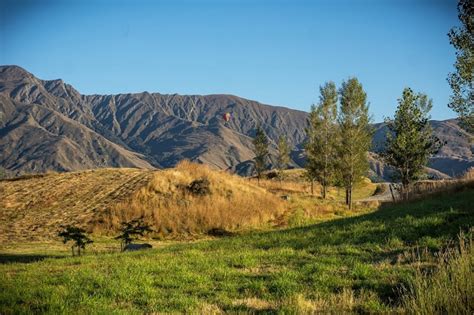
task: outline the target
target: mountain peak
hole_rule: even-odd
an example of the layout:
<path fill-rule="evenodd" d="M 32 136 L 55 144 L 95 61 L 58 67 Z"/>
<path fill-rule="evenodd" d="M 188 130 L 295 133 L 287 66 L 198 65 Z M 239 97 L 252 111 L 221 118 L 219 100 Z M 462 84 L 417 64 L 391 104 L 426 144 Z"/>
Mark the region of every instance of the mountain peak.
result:
<path fill-rule="evenodd" d="M 34 75 L 22 68 L 18 66 L 14 65 L 3 65 L 5 66 L 0 66 L 0 80 L 3 81 L 16 81 L 24 79 L 29 79 L 34 78 Z"/>
<path fill-rule="evenodd" d="M 309 113 L 281 107 L 272 106 L 227 94 L 197 95 L 164 94 L 147 92 L 110 95 L 83 95 L 61 80 L 41 80 L 19 66 L 0 66 L 0 111 L 2 115 L 0 125 L 0 153 L 0 166 L 15 172 L 44 171 L 48 169 L 67 170 L 101 167 L 112 167 L 173 166 L 184 158 L 211 165 L 216 168 L 237 170 L 242 174 L 251 170 L 249 161 L 253 158 L 252 141 L 256 126 L 260 124 L 269 138 L 271 157 L 276 155 L 276 143 L 281 135 L 285 135 L 289 143 L 294 147 L 292 164 L 303 166 L 302 145 L 306 139 L 305 128 Z M 436 136 L 447 145 L 430 160 L 430 167 L 449 175 L 461 174 L 474 163 L 468 136 L 460 130 L 455 121 L 442 122 L 431 122 Z M 376 146 L 385 142 L 386 124 L 377 124 L 373 141 Z M 386 173 L 378 163 L 372 163 L 379 176 L 384 177 Z M 230 121 L 222 120 L 225 113 L 231 113 Z"/>

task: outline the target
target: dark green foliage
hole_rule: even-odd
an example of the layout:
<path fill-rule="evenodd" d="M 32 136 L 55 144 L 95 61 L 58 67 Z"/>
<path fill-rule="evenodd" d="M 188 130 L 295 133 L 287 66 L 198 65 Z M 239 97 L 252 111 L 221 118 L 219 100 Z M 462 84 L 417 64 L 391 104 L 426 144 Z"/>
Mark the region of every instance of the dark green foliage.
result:
<path fill-rule="evenodd" d="M 458 16 L 461 23 L 461 27 L 453 27 L 448 34 L 451 43 L 456 50 L 455 72 L 448 75 L 448 81 L 452 89 L 453 93 L 450 100 L 449 107 L 458 113 L 461 120 L 461 124 L 468 132 L 474 132 L 474 40 L 474 0 L 460 0 L 458 4 Z"/>
<path fill-rule="evenodd" d="M 74 249 L 76 248 L 79 256 L 81 255 L 81 248 L 84 252 L 86 244 L 92 244 L 94 242 L 85 234 L 85 230 L 81 228 L 69 225 L 62 227 L 62 230 L 58 234 L 58 236 L 63 238 L 63 243 L 65 244 L 71 240 L 74 243 L 71 247 L 73 257 L 75 253 Z"/>
<path fill-rule="evenodd" d="M 326 194 L 328 186 L 333 183 L 336 157 L 337 131 L 337 90 L 334 82 L 329 82 L 320 87 L 320 101 L 318 106 L 312 106 L 310 111 L 309 126 L 306 131 L 308 136 L 308 139 L 305 145 L 305 150 L 307 158 L 306 168 L 308 177 L 312 180 L 316 180 L 320 182 L 322 186 L 322 197 L 326 199 Z"/>
<path fill-rule="evenodd" d="M 286 138 L 284 136 L 280 136 L 279 138 L 278 145 L 278 152 L 277 163 L 278 177 L 281 181 L 283 178 L 283 171 L 287 168 L 290 161 L 290 152 L 291 150 Z"/>
<path fill-rule="evenodd" d="M 191 193 L 198 196 L 203 196 L 210 195 L 211 193 L 210 186 L 210 182 L 207 178 L 203 178 L 201 179 L 197 179 L 192 182 L 187 186 L 187 190 Z"/>
<path fill-rule="evenodd" d="M 262 172 L 266 169 L 267 165 L 268 153 L 268 140 L 266 135 L 262 128 L 258 126 L 256 131 L 256 135 L 253 140 L 254 150 L 255 158 L 254 156 L 255 168 L 256 172 L 258 181 L 260 180 Z"/>
<path fill-rule="evenodd" d="M 432 135 L 432 130 L 429 123 L 429 112 L 432 107 L 432 101 L 424 94 L 420 93 L 416 94 L 409 88 L 405 88 L 396 111 L 394 119 L 389 119 L 386 121 L 388 129 L 386 144 L 386 151 L 383 155 L 388 164 L 394 167 L 396 171 L 395 176 L 395 180 L 400 180 L 402 184 L 402 189 L 404 198 L 408 198 L 410 184 L 420 178 L 424 171 L 424 166 L 426 166 L 430 155 L 435 151 L 438 146 L 438 142 Z"/>
<path fill-rule="evenodd" d="M 121 249 L 124 250 L 125 246 L 129 244 L 133 241 L 138 239 L 138 237 L 143 236 L 148 233 L 153 231 L 148 224 L 144 223 L 144 216 L 127 222 L 122 222 L 121 225 L 122 226 L 121 231 L 122 233 L 118 236 L 114 238 L 120 240 L 121 240 Z"/>
<path fill-rule="evenodd" d="M 346 188 L 346 204 L 352 209 L 352 192 L 354 185 L 362 180 L 363 176 L 367 176 L 369 168 L 367 157 L 371 144 L 373 131 L 370 125 L 370 118 L 368 112 L 367 96 L 357 78 L 351 78 L 347 81 L 342 83 L 340 91 L 341 102 L 340 111 L 338 117 L 340 140 L 337 147 L 337 169 L 340 183 Z"/>

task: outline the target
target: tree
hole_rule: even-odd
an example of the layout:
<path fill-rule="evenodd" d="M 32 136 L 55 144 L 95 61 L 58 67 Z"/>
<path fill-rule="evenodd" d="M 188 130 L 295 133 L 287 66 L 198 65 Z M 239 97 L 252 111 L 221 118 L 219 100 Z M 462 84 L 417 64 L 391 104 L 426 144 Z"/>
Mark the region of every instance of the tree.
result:
<path fill-rule="evenodd" d="M 404 199 L 408 199 L 410 184 L 418 179 L 423 174 L 424 168 L 427 164 L 430 155 L 437 149 L 439 142 L 432 135 L 428 114 L 432 107 L 432 100 L 428 99 L 427 95 L 420 93 L 416 94 L 409 88 L 405 88 L 402 95 L 402 98 L 398 100 L 398 106 L 393 119 L 387 119 L 386 121 L 388 128 L 386 144 L 386 149 L 383 156 L 387 163 L 396 169 L 396 179 L 400 180 L 402 184 L 402 195 Z"/>
<path fill-rule="evenodd" d="M 343 82 L 340 90 L 341 104 L 338 119 L 340 141 L 337 147 L 337 168 L 340 181 L 345 188 L 346 192 L 346 203 L 351 210 L 352 208 L 352 192 L 355 184 L 361 181 L 363 176 L 367 174 L 369 167 L 367 157 L 368 151 L 371 145 L 372 135 L 372 130 L 370 126 L 370 118 L 368 112 L 367 96 L 357 78 L 349 78 L 347 82 Z"/>
<path fill-rule="evenodd" d="M 290 161 L 290 152 L 291 150 L 288 143 L 286 138 L 283 136 L 279 136 L 278 147 L 277 168 L 280 185 L 283 177 L 283 170 L 286 169 Z"/>
<path fill-rule="evenodd" d="M 334 162 L 336 154 L 337 124 L 337 90 L 334 82 L 329 82 L 320 87 L 320 101 L 318 106 L 312 106 L 309 121 L 309 128 L 307 128 L 308 141 L 305 146 L 305 150 L 307 157 L 307 171 L 310 178 L 315 179 L 321 183 L 322 187 L 322 196 L 325 200 L 328 187 L 331 183 L 333 177 L 335 166 Z"/>
<path fill-rule="evenodd" d="M 268 150 L 268 140 L 262 128 L 258 126 L 256 131 L 256 135 L 253 141 L 255 158 L 254 156 L 255 168 L 257 175 L 258 183 L 260 180 L 261 175 L 266 168 L 267 164 Z"/>
<path fill-rule="evenodd" d="M 77 250 L 78 256 L 82 255 L 81 254 L 81 249 L 84 250 L 86 245 L 94 242 L 85 234 L 85 230 L 81 228 L 69 225 L 63 227 L 61 227 L 62 229 L 58 234 L 58 236 L 63 238 L 63 243 L 65 244 L 70 241 L 74 241 L 71 247 L 73 257 L 75 255 L 74 248 L 78 249 Z"/>
<path fill-rule="evenodd" d="M 455 69 L 455 73 L 449 73 L 447 79 L 452 89 L 453 93 L 450 99 L 449 107 L 459 114 L 461 126 L 470 132 L 474 132 L 474 40 L 474 0 L 460 0 L 458 4 L 458 16 L 461 23 L 461 27 L 454 27 L 449 31 L 448 35 L 450 42 L 456 50 L 456 61 L 454 65 Z"/>
<path fill-rule="evenodd" d="M 144 219 L 142 215 L 142 217 L 126 222 L 121 222 L 121 234 L 114 238 L 121 240 L 121 250 L 123 251 L 125 247 L 133 241 L 138 239 L 139 236 L 144 236 L 144 234 L 148 233 L 153 231 L 148 224 L 144 223 Z"/>
<path fill-rule="evenodd" d="M 315 121 L 317 120 L 316 107 L 315 105 L 312 105 L 310 111 L 309 118 L 308 127 L 306 128 L 307 140 L 304 145 L 305 153 L 307 159 L 305 164 L 306 174 L 307 179 L 311 182 L 311 194 L 314 195 L 314 181 L 316 180 L 318 172 L 318 166 L 315 157 L 317 153 L 315 149 L 315 140 L 317 133 L 317 129 L 315 129 Z"/>

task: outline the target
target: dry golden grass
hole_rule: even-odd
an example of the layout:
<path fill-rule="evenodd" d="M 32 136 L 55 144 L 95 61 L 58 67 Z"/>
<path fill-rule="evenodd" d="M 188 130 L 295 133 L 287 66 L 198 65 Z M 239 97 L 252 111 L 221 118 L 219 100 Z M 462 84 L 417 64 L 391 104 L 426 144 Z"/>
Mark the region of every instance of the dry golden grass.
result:
<path fill-rule="evenodd" d="M 468 180 L 474 180 L 474 167 L 470 167 L 464 174 L 461 178 L 461 179 Z"/>
<path fill-rule="evenodd" d="M 405 309 L 417 314 L 471 314 L 474 309 L 474 259 L 472 229 L 469 235 L 459 234 L 459 242 L 454 246 L 449 246 L 434 255 L 426 251 L 422 255 L 418 254 L 411 254 L 408 259 L 415 258 L 416 273 L 414 277 L 410 279 L 407 287 L 402 290 L 402 304 Z"/>
<path fill-rule="evenodd" d="M 141 186 L 146 184 L 153 175 L 152 171 L 135 169 L 100 169 L 88 171 L 61 173 L 52 173 L 41 176 L 36 176 L 15 180 L 8 180 L 0 181 L 0 242 L 5 243 L 20 241 L 37 241 L 49 239 L 55 236 L 60 225 L 65 224 L 73 224 L 88 227 L 95 215 L 112 204 L 125 198 Z"/>
<path fill-rule="evenodd" d="M 342 216 L 347 216 L 359 214 L 376 208 L 381 204 L 376 201 L 370 201 L 359 202 L 358 200 L 372 196 L 377 188 L 377 184 L 372 183 L 367 177 L 355 186 L 353 193 L 354 199 L 354 209 L 350 212 L 343 203 L 345 199 L 345 191 L 343 188 L 333 187 L 328 188 L 327 199 L 323 200 L 321 196 L 321 185 L 315 181 L 313 185 L 313 194 L 311 194 L 311 184 L 305 177 L 305 169 L 292 169 L 284 171 L 284 180 L 280 182 L 278 178 L 266 179 L 261 179 L 259 183 L 256 178 L 252 178 L 246 179 L 253 184 L 266 189 L 274 194 L 287 199 L 287 210 L 283 215 L 278 218 L 277 226 L 298 226 L 306 224 L 309 222 L 316 222 L 338 218 Z"/>
<path fill-rule="evenodd" d="M 421 198 L 427 195 L 433 194 L 460 189 L 464 187 L 474 185 L 474 177 L 470 171 L 464 177 L 456 179 L 436 180 L 425 180 L 416 182 L 411 189 L 410 194 L 410 199 L 414 199 Z"/>
<path fill-rule="evenodd" d="M 159 236 L 176 236 L 186 234 L 197 234 L 204 233 L 212 229 L 223 229 L 229 231 L 238 230 L 263 226 L 273 221 L 284 212 L 284 203 L 280 198 L 270 193 L 262 187 L 258 187 L 241 177 L 223 172 L 210 170 L 207 166 L 183 161 L 174 168 L 156 172 L 148 184 L 137 191 L 128 199 L 116 204 L 105 212 L 94 224 L 96 232 L 114 232 L 120 227 L 120 222 L 143 216 Z M 207 179 L 210 183 L 210 195 L 197 196 L 188 191 L 187 186 L 198 179 Z"/>
<path fill-rule="evenodd" d="M 251 183 L 258 186 L 266 189 L 271 192 L 285 194 L 285 193 L 290 194 L 298 193 L 303 194 L 309 194 L 311 191 L 310 183 L 304 180 L 300 181 L 295 181 L 285 180 L 281 182 L 276 179 L 261 179 L 259 183 L 258 183 L 257 179 L 251 178 L 253 179 L 248 179 Z M 320 186 L 316 182 L 314 185 L 314 194 L 320 194 Z"/>
<path fill-rule="evenodd" d="M 284 180 L 280 182 L 277 178 L 269 179 L 262 179 L 258 182 L 256 178 L 248 178 L 249 181 L 254 184 L 264 188 L 273 193 L 281 195 L 292 195 L 296 194 L 301 195 L 311 195 L 311 183 L 304 177 L 305 169 L 293 169 L 284 171 Z M 354 201 L 372 196 L 375 192 L 377 188 L 377 184 L 372 183 L 369 178 L 364 178 L 361 182 L 356 184 L 354 188 L 353 195 Z M 327 193 L 327 199 L 335 201 L 344 201 L 345 197 L 345 191 L 343 188 L 335 187 L 329 187 Z M 322 186 L 317 182 L 313 182 L 313 192 L 312 196 L 319 198 L 321 196 Z"/>
<path fill-rule="evenodd" d="M 237 231 L 274 226 L 298 225 L 320 220 L 334 218 L 350 214 L 340 202 L 344 197 L 344 190 L 334 188 L 329 189 L 328 200 L 320 199 L 320 185 L 314 183 L 314 195 L 310 196 L 310 184 L 304 180 L 303 170 L 290 170 L 285 172 L 285 180 L 280 183 L 277 179 L 260 181 L 244 178 L 221 171 L 213 171 L 206 166 L 183 161 L 175 168 L 156 171 L 133 169 L 100 169 L 78 172 L 45 174 L 36 176 L 28 176 L 21 179 L 0 181 L 0 241 L 5 244 L 23 242 L 33 242 L 53 240 L 60 225 L 72 224 L 80 226 L 95 234 L 115 235 L 120 227 L 121 222 L 144 216 L 156 233 L 151 236 L 171 238 L 201 234 L 217 229 L 229 231 Z M 208 179 L 210 184 L 210 194 L 201 196 L 192 194 L 187 187 L 194 181 L 200 179 Z M 375 189 L 375 185 L 369 182 L 363 182 L 355 191 L 355 196 L 370 196 Z M 281 196 L 290 196 L 284 201 Z"/>

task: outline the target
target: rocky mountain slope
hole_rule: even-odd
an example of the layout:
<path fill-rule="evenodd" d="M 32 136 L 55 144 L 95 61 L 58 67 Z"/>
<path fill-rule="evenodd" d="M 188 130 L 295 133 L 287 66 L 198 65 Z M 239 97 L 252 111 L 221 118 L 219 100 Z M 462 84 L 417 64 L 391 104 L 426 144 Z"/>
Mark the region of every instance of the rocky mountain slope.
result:
<path fill-rule="evenodd" d="M 148 168 L 173 166 L 183 158 L 208 164 L 215 168 L 234 170 L 242 174 L 248 174 L 252 169 L 249 160 L 253 157 L 251 141 L 257 125 L 261 125 L 269 137 L 271 144 L 270 152 L 275 154 L 275 145 L 280 135 L 285 135 L 294 149 L 292 165 L 301 165 L 301 147 L 305 137 L 306 112 L 267 105 L 230 95 L 166 95 L 148 92 L 112 95 L 83 95 L 61 80 L 41 80 L 18 66 L 0 66 L 0 165 L 12 173 L 41 172 L 48 170 L 67 171 L 103 167 L 131 167 Z M 464 131 L 459 128 L 455 120 L 433 122 L 436 134 L 448 144 L 432 159 L 430 167 L 443 174 L 456 175 L 473 165 L 472 151 Z M 377 124 L 374 145 L 375 152 L 383 140 L 384 124 Z M 222 114 L 230 112 L 233 118 L 225 124 Z M 374 171 L 381 177 L 387 177 L 380 167 L 373 167 Z"/>

